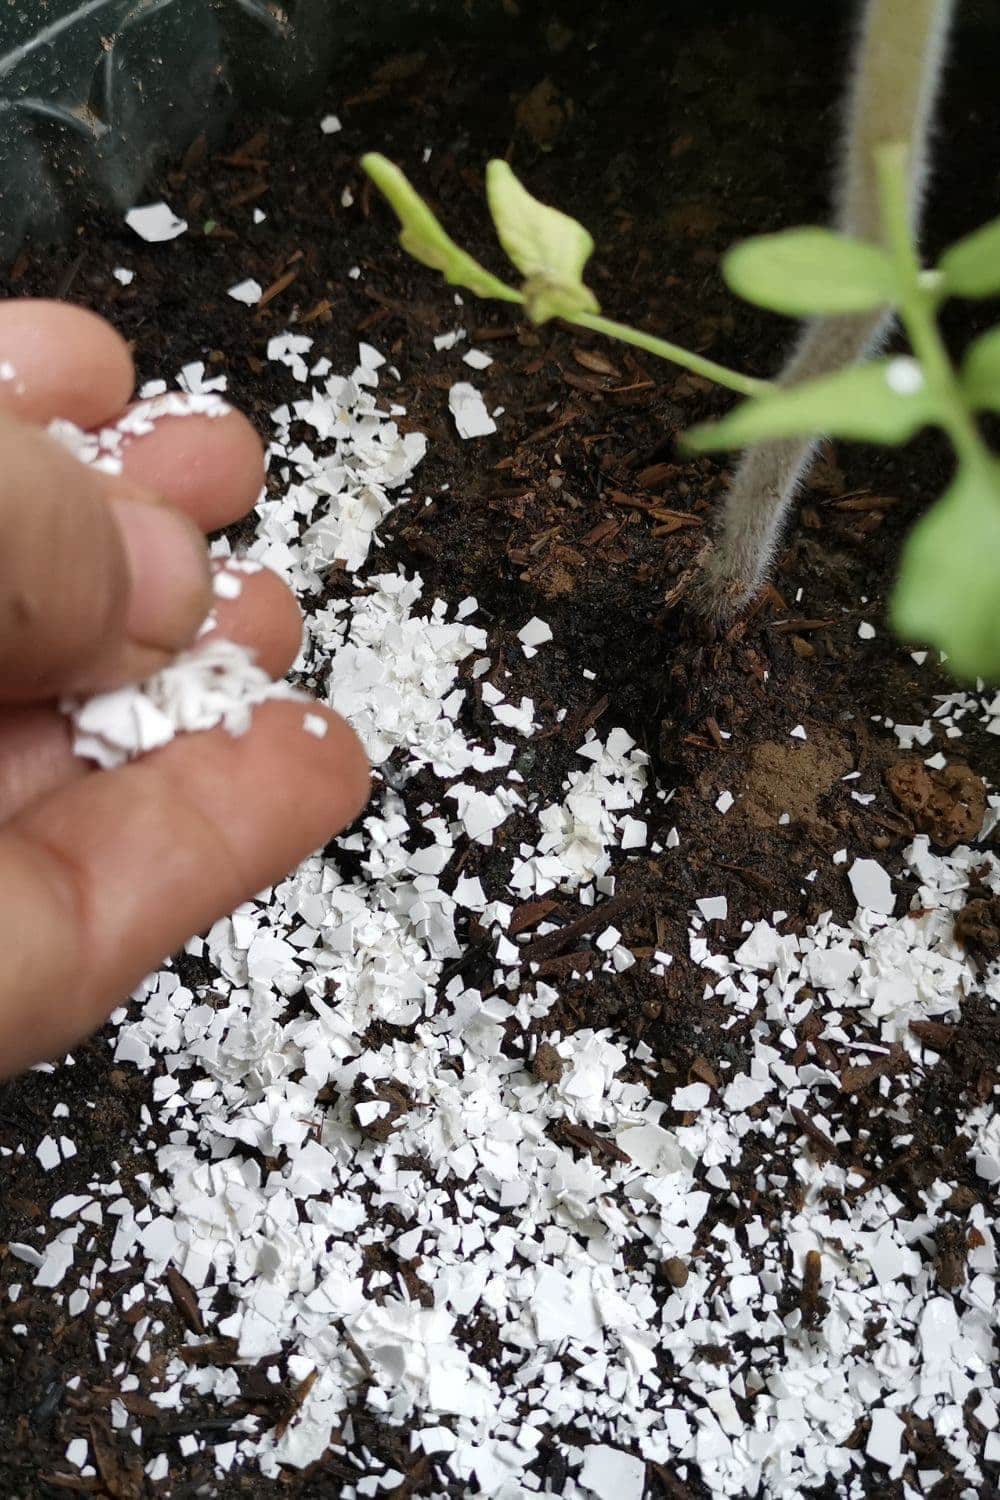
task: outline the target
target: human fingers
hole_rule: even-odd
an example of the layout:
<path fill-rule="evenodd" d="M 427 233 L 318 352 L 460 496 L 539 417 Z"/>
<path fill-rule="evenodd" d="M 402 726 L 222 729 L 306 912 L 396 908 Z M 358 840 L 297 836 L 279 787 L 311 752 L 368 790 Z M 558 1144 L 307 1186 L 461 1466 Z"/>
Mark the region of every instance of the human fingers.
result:
<path fill-rule="evenodd" d="M 134 367 L 127 343 L 105 320 L 83 308 L 51 300 L 24 298 L 0 302 L 0 411 L 43 427 L 58 417 L 85 429 L 109 427 L 150 405 L 140 402 L 128 405 L 134 385 Z M 206 531 L 226 525 L 249 511 L 258 495 L 264 478 L 262 445 L 249 421 L 232 409 L 211 417 L 198 414 L 162 417 L 148 434 L 123 434 L 119 448 L 125 473 L 133 485 L 150 490 L 187 513 Z"/>
<path fill-rule="evenodd" d="M 27 806 L 61 786 L 90 772 L 91 765 L 73 754 L 70 722 L 54 705 L 13 706 L 0 711 L 0 827 Z M 275 680 L 284 676 L 297 656 L 301 642 L 301 616 L 293 596 L 277 576 L 265 569 L 249 574 L 222 568 L 223 575 L 236 581 L 240 591 L 237 597 L 216 597 L 213 629 L 205 634 L 205 640 L 216 634 L 251 649 L 258 664 Z"/>
<path fill-rule="evenodd" d="M 87 774 L 88 764 L 73 755 L 69 720 L 54 707 L 47 705 L 29 705 L 0 710 L 0 825 L 41 796 L 62 785 Z"/>
<path fill-rule="evenodd" d="M 120 770 L 95 774 L 30 807 L 0 833 L 0 937 L 5 959 L 0 974 L 0 1075 L 12 1073 L 41 1058 L 57 1055 L 99 1024 L 150 969 L 185 940 L 281 876 L 359 814 L 369 793 L 368 764 L 358 741 L 342 718 L 313 704 L 285 700 L 261 705 L 247 734 L 234 738 L 222 729 L 186 737 Z M 326 728 L 320 737 L 305 728 L 306 715 Z"/>
<path fill-rule="evenodd" d="M 62 417 L 84 428 L 99 426 L 113 418 L 127 403 L 133 390 L 134 372 L 131 354 L 125 340 L 104 320 L 83 308 L 47 299 L 18 298 L 0 303 L 0 411 L 42 426 L 55 417 Z"/>
<path fill-rule="evenodd" d="M 217 416 L 195 414 L 160 417 L 149 433 L 125 437 L 119 450 L 125 481 L 156 494 L 194 519 L 204 532 L 216 530 L 239 519 L 253 508 L 264 482 L 263 448 L 259 437 L 247 418 L 232 408 Z M 142 410 L 141 403 L 129 410 Z"/>
<path fill-rule="evenodd" d="M 297 657 L 302 643 L 302 615 L 293 593 L 271 569 L 261 567 L 251 572 L 221 563 L 215 569 L 214 625 L 199 640 L 217 636 L 240 644 L 252 651 L 257 664 L 275 680 L 284 677 Z"/>
<path fill-rule="evenodd" d="M 196 524 L 183 513 L 139 494 L 133 499 L 105 499 L 105 477 L 85 467 L 37 429 L 4 416 L 0 418 L 0 533 L 5 541 L 0 556 L 0 703 L 35 702 L 148 675 L 193 639 L 211 604 L 211 576 L 204 540 Z"/>

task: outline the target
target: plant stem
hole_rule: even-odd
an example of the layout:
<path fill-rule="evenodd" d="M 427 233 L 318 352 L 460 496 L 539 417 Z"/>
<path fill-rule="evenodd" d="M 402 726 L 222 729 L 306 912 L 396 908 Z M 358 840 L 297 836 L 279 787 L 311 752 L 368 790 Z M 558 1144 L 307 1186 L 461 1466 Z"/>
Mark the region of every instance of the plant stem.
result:
<path fill-rule="evenodd" d="M 937 401 L 939 418 L 961 462 L 977 472 L 991 467 L 990 456 L 967 405 L 936 322 L 937 295 L 923 275 L 911 234 L 907 197 L 907 147 L 901 143 L 879 147 L 876 156 L 884 234 L 900 279 L 900 317 L 930 389 Z"/>
<path fill-rule="evenodd" d="M 599 315 L 580 313 L 566 319 L 571 323 L 603 334 L 616 340 L 636 346 L 658 357 L 674 363 L 691 372 L 747 397 L 753 397 L 769 394 L 774 388 L 769 382 L 746 376 L 676 345 Z"/>

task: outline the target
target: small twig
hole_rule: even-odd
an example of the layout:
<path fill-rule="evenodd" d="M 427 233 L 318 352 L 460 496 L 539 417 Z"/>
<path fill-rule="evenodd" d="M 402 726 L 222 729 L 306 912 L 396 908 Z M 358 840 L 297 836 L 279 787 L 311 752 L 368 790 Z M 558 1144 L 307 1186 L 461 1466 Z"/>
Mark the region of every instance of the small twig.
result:
<path fill-rule="evenodd" d="M 833 617 L 829 618 L 796 618 L 773 622 L 769 627 L 778 633 L 786 633 L 805 634 L 833 627 L 837 622 Z"/>
<path fill-rule="evenodd" d="M 284 1435 L 293 1419 L 301 1409 L 319 1375 L 319 1371 L 317 1367 L 308 1374 L 295 1388 L 292 1393 L 289 1407 L 287 1411 L 276 1424 L 273 1431 L 273 1435 L 276 1440 L 280 1440 Z"/>
<path fill-rule="evenodd" d="M 368 1357 L 342 1319 L 335 1321 L 335 1325 L 351 1353 L 363 1370 L 365 1377 L 369 1380 L 374 1380 L 374 1369 Z"/>
<path fill-rule="evenodd" d="M 288 270 L 276 279 L 263 293 L 256 306 L 257 311 L 261 310 L 291 285 L 298 276 L 301 268 L 297 266 Z"/>
<path fill-rule="evenodd" d="M 799 1108 L 791 1106 L 790 1111 L 800 1131 L 818 1148 L 828 1157 L 836 1159 L 839 1154 L 834 1142 L 817 1126 L 805 1112 Z"/>
<path fill-rule="evenodd" d="M 228 1365 L 235 1363 L 238 1357 L 238 1346 L 236 1340 L 228 1338 L 217 1338 L 198 1345 L 189 1345 L 177 1350 L 178 1356 L 188 1364 L 198 1366 L 213 1364 Z"/>
<path fill-rule="evenodd" d="M 194 1417 L 181 1422 L 174 1423 L 158 1432 L 151 1432 L 149 1437 L 162 1439 L 173 1438 L 205 1432 L 225 1432 L 230 1430 L 248 1414 L 244 1407 L 238 1411 L 234 1411 L 226 1416 L 216 1416 Z"/>
<path fill-rule="evenodd" d="M 638 896 L 624 894 L 615 897 L 592 909 L 575 921 L 556 931 L 539 937 L 524 949 L 524 962 L 533 963 L 550 959 L 562 953 L 580 937 L 597 928 L 609 925 L 611 921 L 632 908 L 638 901 Z"/>

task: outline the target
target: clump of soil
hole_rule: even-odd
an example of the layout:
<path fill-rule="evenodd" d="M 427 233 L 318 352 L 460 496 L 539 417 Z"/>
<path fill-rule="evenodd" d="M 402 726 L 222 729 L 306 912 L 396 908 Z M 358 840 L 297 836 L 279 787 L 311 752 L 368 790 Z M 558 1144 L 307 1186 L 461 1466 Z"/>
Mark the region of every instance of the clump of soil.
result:
<path fill-rule="evenodd" d="M 982 778 L 966 765 L 952 765 L 939 770 L 929 770 L 920 761 L 902 761 L 886 769 L 885 776 L 886 784 L 900 808 L 911 817 L 917 830 L 930 836 L 934 843 L 947 850 L 975 839 L 982 827 L 986 808 L 986 795 Z"/>
<path fill-rule="evenodd" d="M 821 800 L 853 766 L 852 754 L 845 741 L 832 732 L 817 730 L 805 741 L 766 741 L 751 748 L 741 807 L 754 828 L 773 831 L 783 816 L 824 842 L 835 835 L 835 829 L 820 813 Z"/>

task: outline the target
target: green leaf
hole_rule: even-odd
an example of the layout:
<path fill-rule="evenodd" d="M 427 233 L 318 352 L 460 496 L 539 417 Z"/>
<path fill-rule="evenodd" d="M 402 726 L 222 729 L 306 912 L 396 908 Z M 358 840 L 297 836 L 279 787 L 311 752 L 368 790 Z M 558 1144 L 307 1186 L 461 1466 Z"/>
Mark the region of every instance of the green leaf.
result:
<path fill-rule="evenodd" d="M 1000 465 L 993 461 L 984 470 L 961 468 L 948 491 L 919 521 L 904 544 L 900 576 L 891 602 L 890 617 L 894 628 L 904 639 L 933 645 L 948 654 L 950 668 L 959 678 L 1000 680 Z"/>
<path fill-rule="evenodd" d="M 986 297 L 1000 291 L 1000 218 L 997 218 L 958 242 L 945 252 L 938 265 L 943 277 L 943 286 L 946 293 L 969 298 Z"/>
<path fill-rule="evenodd" d="M 583 269 L 595 246 L 589 232 L 573 218 L 536 200 L 521 184 L 505 161 L 493 160 L 488 164 L 486 178 L 488 204 L 502 247 L 525 278 L 523 290 L 527 311 L 534 322 L 541 323 L 555 316 L 570 318 L 576 313 L 599 313 L 599 303 L 582 279 Z"/>
<path fill-rule="evenodd" d="M 966 354 L 961 374 L 961 386 L 971 408 L 1000 411 L 1000 327 L 991 330 L 974 342 Z"/>
<path fill-rule="evenodd" d="M 449 283 L 466 288 L 477 296 L 521 303 L 524 299 L 518 291 L 502 282 L 456 245 L 398 167 L 378 153 L 368 153 L 361 160 L 362 167 L 389 202 L 401 223 L 400 244 L 412 256 L 423 264 L 441 272 Z"/>
<path fill-rule="evenodd" d="M 898 295 L 893 261 L 883 249 L 821 228 L 802 228 L 756 237 L 733 247 L 723 258 L 722 269 L 727 285 L 743 299 L 778 312 L 796 316 L 863 312 L 893 303 Z"/>
<path fill-rule="evenodd" d="M 902 444 L 922 427 L 936 420 L 936 410 L 917 362 L 910 357 L 897 357 L 843 370 L 832 375 L 745 401 L 720 421 L 695 427 L 684 436 L 685 447 L 696 452 L 742 447 L 767 440 L 801 435 L 824 434 L 859 441 Z"/>

